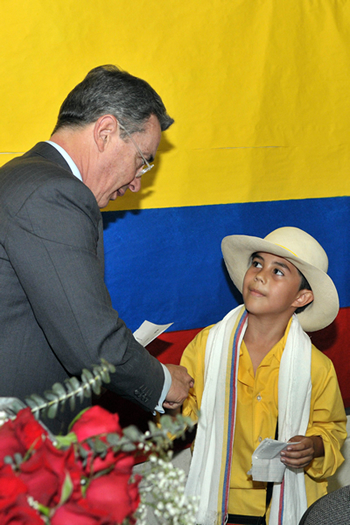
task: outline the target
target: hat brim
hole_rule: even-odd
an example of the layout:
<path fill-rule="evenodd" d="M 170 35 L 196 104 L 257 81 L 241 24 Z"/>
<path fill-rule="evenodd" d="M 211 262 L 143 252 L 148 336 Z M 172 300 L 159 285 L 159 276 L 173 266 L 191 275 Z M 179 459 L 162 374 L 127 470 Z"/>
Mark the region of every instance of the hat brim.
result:
<path fill-rule="evenodd" d="M 242 235 L 232 235 L 224 238 L 221 245 L 222 251 L 227 269 L 230 276 L 237 289 L 242 293 L 243 281 L 246 272 L 249 266 L 251 255 L 256 252 L 264 252 L 273 254 L 284 258 L 296 266 L 308 281 L 312 289 L 314 296 L 314 301 L 302 312 L 298 316 L 301 325 L 305 331 L 315 331 L 327 327 L 335 318 L 339 310 L 339 300 L 336 288 L 331 278 L 324 272 L 318 268 L 304 261 L 286 249 L 273 243 L 260 238 Z"/>

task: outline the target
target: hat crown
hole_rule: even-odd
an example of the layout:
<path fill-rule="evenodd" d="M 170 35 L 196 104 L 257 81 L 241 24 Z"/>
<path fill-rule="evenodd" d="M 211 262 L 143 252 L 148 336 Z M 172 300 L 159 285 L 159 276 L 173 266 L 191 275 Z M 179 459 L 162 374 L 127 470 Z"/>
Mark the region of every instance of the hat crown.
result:
<path fill-rule="evenodd" d="M 312 236 L 296 227 L 283 227 L 273 231 L 265 237 L 265 240 L 286 249 L 299 258 L 309 264 L 327 273 L 328 267 L 328 258 L 326 252 L 318 242 Z"/>

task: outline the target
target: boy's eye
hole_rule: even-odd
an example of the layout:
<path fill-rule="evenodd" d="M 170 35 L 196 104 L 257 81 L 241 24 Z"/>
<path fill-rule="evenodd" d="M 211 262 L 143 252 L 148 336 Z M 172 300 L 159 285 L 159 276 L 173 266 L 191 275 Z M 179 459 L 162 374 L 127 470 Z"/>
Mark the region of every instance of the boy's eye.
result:
<path fill-rule="evenodd" d="M 257 260 L 253 260 L 252 262 L 252 266 L 258 268 L 262 268 L 262 266 L 261 262 Z"/>
<path fill-rule="evenodd" d="M 280 269 L 276 268 L 275 268 L 274 272 L 276 275 L 283 276 L 284 274 Z"/>

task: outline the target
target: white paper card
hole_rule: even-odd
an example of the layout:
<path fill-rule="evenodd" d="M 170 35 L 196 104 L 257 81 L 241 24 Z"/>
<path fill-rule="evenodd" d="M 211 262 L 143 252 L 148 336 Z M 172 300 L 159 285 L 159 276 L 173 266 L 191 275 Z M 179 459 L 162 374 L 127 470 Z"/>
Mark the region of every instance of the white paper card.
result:
<path fill-rule="evenodd" d="M 137 330 L 133 334 L 135 338 L 141 345 L 146 346 L 152 341 L 171 326 L 173 323 L 162 325 L 158 325 L 151 322 L 145 320 Z"/>
<path fill-rule="evenodd" d="M 248 474 L 250 474 L 255 481 L 276 482 L 282 482 L 283 477 L 286 466 L 280 461 L 280 452 L 292 443 L 283 442 L 267 438 L 262 441 L 252 454 L 252 467 Z"/>

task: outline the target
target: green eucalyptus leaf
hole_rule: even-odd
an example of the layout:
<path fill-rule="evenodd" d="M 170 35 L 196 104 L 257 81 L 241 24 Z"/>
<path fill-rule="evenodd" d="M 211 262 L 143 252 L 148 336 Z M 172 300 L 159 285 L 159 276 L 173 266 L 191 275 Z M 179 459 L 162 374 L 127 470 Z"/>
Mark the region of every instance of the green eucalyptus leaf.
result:
<path fill-rule="evenodd" d="M 65 399 L 61 399 L 60 402 L 61 408 L 61 412 L 64 412 L 64 409 L 66 404 L 67 398 L 63 398 Z"/>
<path fill-rule="evenodd" d="M 73 389 L 74 390 L 78 390 L 80 387 L 80 383 L 78 379 L 74 376 L 70 378 L 65 380 L 66 383 L 70 384 L 70 385 Z"/>
<path fill-rule="evenodd" d="M 47 398 L 46 404 L 47 402 L 48 401 L 59 401 L 60 396 L 59 395 L 59 394 L 51 392 L 52 391 L 47 391 L 44 393 L 46 400 Z"/>
<path fill-rule="evenodd" d="M 79 386 L 81 387 L 77 390 L 77 396 L 82 404 L 83 400 L 84 402 L 84 391 L 83 386 Z"/>
<path fill-rule="evenodd" d="M 121 450 L 125 452 L 130 452 L 136 450 L 136 445 L 132 443 L 127 443 L 121 447 Z"/>
<path fill-rule="evenodd" d="M 64 386 L 60 383 L 56 383 L 52 386 L 52 390 L 44 393 L 44 397 L 35 393 L 25 399 L 26 405 L 14 398 L 5 399 L 9 406 L 3 409 L 8 416 L 16 415 L 18 411 L 27 406 L 31 407 L 32 412 L 38 420 L 40 416 L 40 412 L 50 418 L 56 417 L 59 405 L 62 405 L 62 411 L 68 399 L 71 410 L 74 411 L 76 407 L 76 400 L 79 399 L 81 403 L 86 398 L 91 398 L 92 391 L 98 396 L 101 392 L 103 382 L 108 383 L 110 382 L 109 372 L 115 372 L 115 366 L 109 363 L 105 360 L 101 358 L 101 365 L 94 365 L 91 371 L 87 369 L 83 369 L 80 382 L 76 377 L 72 377 L 64 381 Z"/>
<path fill-rule="evenodd" d="M 88 382 L 94 378 L 94 377 L 90 370 L 86 369 L 83 369 L 81 376 L 84 382 L 86 381 Z"/>
<path fill-rule="evenodd" d="M 72 412 L 75 410 L 76 405 L 76 401 L 74 396 L 72 396 L 71 398 L 70 396 L 69 402 L 70 408 Z"/>
<path fill-rule="evenodd" d="M 151 421 L 149 421 L 148 424 L 149 430 L 151 434 L 152 435 L 153 435 L 159 432 L 160 429 Z"/>
<path fill-rule="evenodd" d="M 93 392 L 97 395 L 99 395 L 101 393 L 102 385 L 102 381 L 100 377 L 101 376 L 96 376 L 91 383 L 91 385 Z"/>
<path fill-rule="evenodd" d="M 174 429 L 175 426 L 179 426 L 177 425 L 175 425 L 171 416 L 167 415 L 163 415 L 162 417 L 161 415 L 160 421 L 161 427 L 162 427 L 168 430 L 170 429 Z"/>
<path fill-rule="evenodd" d="M 41 409 L 41 410 L 32 408 L 32 413 L 35 419 L 38 420 L 39 420 L 41 415 L 41 411 L 45 412 L 46 408 L 47 407 Z"/>
<path fill-rule="evenodd" d="M 94 444 L 94 438 L 91 437 L 87 439 L 86 438 L 85 443 L 88 445 L 91 450 L 93 450 Z"/>
<path fill-rule="evenodd" d="M 97 395 L 97 396 L 101 394 L 102 386 L 101 384 L 97 383 L 93 383 L 92 385 L 92 389 L 95 395 Z"/>
<path fill-rule="evenodd" d="M 14 456 L 14 458 L 16 465 L 19 465 L 23 462 L 23 458 L 21 454 L 19 453 L 15 453 Z"/>
<path fill-rule="evenodd" d="M 92 447 L 95 453 L 102 454 L 108 451 L 108 445 L 100 439 L 99 438 L 95 438 L 93 442 Z"/>
<path fill-rule="evenodd" d="M 108 371 L 109 370 L 104 369 L 100 371 L 100 375 L 104 383 L 106 384 L 110 383 L 110 377 Z"/>
<path fill-rule="evenodd" d="M 32 394 L 29 398 L 35 401 L 37 406 L 45 406 L 47 402 L 41 396 L 36 394 Z"/>
<path fill-rule="evenodd" d="M 92 371 L 94 378 L 99 378 L 101 381 L 101 373 L 104 369 L 104 367 L 102 366 L 94 366 L 92 370 Z"/>
<path fill-rule="evenodd" d="M 47 413 L 47 417 L 51 419 L 53 419 L 56 417 L 58 409 L 59 404 L 58 401 L 55 401 L 49 408 L 48 406 Z"/>
<path fill-rule="evenodd" d="M 107 361 L 103 358 L 101 360 L 102 366 L 99 368 L 107 369 L 109 372 L 114 373 L 116 370 L 115 366 Z"/>
<path fill-rule="evenodd" d="M 139 441 L 142 434 L 139 429 L 135 426 L 133 425 L 131 425 L 123 429 L 123 434 L 124 436 L 132 441 Z"/>
<path fill-rule="evenodd" d="M 27 398 L 25 398 L 25 400 L 28 406 L 32 409 L 33 409 L 37 408 L 38 404 L 37 406 L 36 400 L 30 397 Z"/>
<path fill-rule="evenodd" d="M 91 398 L 92 393 L 91 386 L 89 383 L 85 383 L 84 386 L 84 391 L 83 389 L 84 397 L 87 398 Z"/>
<path fill-rule="evenodd" d="M 188 416 L 183 416 L 182 414 L 178 414 L 176 417 L 176 420 L 181 424 L 190 428 L 193 428 L 197 423 L 194 421 Z M 200 411 L 198 411 L 198 417 L 200 417 Z"/>
<path fill-rule="evenodd" d="M 21 401 L 15 398 L 13 402 L 11 404 L 11 408 L 10 412 L 14 412 L 16 414 L 22 409 L 25 407 L 24 403 Z"/>
<path fill-rule="evenodd" d="M 86 459 L 88 457 L 89 453 L 89 451 L 84 448 L 79 442 L 78 445 L 78 453 L 80 457 Z"/>
<path fill-rule="evenodd" d="M 73 386 L 69 380 L 65 380 L 64 383 L 66 389 L 69 394 L 71 394 L 75 392 L 75 390 Z"/>
<path fill-rule="evenodd" d="M 108 435 L 107 433 L 106 439 L 109 444 L 113 446 L 117 446 L 121 443 L 123 438 L 122 438 L 116 433 L 109 433 Z"/>
<path fill-rule="evenodd" d="M 57 383 L 54 384 L 52 388 L 53 392 L 57 394 L 61 397 L 65 397 L 66 395 L 66 391 L 63 386 L 63 385 L 57 382 Z"/>

